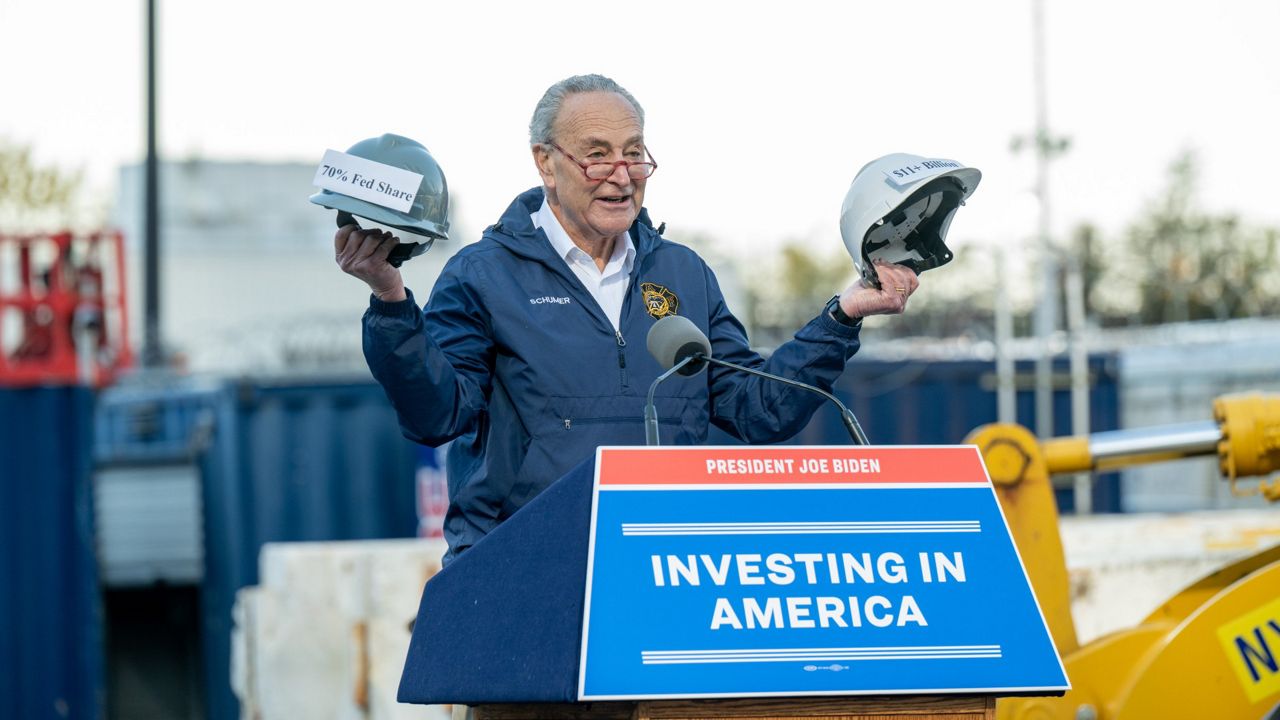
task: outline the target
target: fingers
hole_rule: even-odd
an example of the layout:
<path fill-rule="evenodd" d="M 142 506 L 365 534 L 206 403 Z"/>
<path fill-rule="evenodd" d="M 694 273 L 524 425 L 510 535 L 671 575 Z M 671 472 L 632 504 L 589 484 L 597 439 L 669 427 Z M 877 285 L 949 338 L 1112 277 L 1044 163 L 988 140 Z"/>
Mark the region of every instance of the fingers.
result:
<path fill-rule="evenodd" d="M 362 262 L 373 256 L 382 245 L 389 244 L 394 246 L 396 242 L 390 232 L 375 232 L 370 233 L 360 245 L 352 256 L 352 262 L 357 263 Z"/>
<path fill-rule="evenodd" d="M 339 228 L 335 233 L 334 242 L 335 255 L 341 255 L 353 234 L 360 228 L 356 223 L 350 223 Z"/>
<path fill-rule="evenodd" d="M 908 299 L 918 285 L 918 280 L 911 270 L 901 265 L 884 263 L 879 263 L 877 270 L 882 282 L 881 294 L 883 303 L 882 314 L 899 314 L 904 312 Z"/>
<path fill-rule="evenodd" d="M 386 260 L 399 242 L 399 238 L 387 231 L 357 228 L 355 224 L 343 226 L 335 235 L 335 260 L 343 272 L 364 281 L 378 298 L 386 302 L 393 302 L 405 299 L 406 293 L 399 270 Z"/>
<path fill-rule="evenodd" d="M 371 262 L 379 265 L 385 263 L 391 253 L 399 244 L 399 238 L 395 236 L 390 236 L 387 240 L 381 243 L 370 257 Z"/>
<path fill-rule="evenodd" d="M 377 260 L 384 260 L 398 243 L 399 238 L 386 231 L 370 230 L 355 230 L 353 226 L 347 226 L 338 231 L 338 235 L 347 235 L 339 245 L 339 237 L 335 235 L 336 262 L 347 272 L 352 272 L 357 266 L 366 262 L 373 258 Z"/>
<path fill-rule="evenodd" d="M 919 286 L 919 279 L 912 270 L 902 265 L 885 263 L 877 260 L 876 269 L 884 291 L 899 294 L 905 298 L 910 296 Z"/>
<path fill-rule="evenodd" d="M 861 317 L 883 314 L 899 314 L 904 311 L 908 300 L 919 286 L 919 280 L 912 270 L 904 266 L 876 261 L 875 270 L 881 282 L 881 288 L 877 289 L 869 286 L 860 281 L 847 289 L 849 303 L 844 306 L 856 310 L 856 316 Z"/>

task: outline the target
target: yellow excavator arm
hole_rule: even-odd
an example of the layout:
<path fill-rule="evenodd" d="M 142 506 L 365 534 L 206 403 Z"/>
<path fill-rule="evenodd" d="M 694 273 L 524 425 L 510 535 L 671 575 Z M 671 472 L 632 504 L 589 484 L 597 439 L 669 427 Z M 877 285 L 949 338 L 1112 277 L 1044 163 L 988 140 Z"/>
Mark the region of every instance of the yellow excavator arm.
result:
<path fill-rule="evenodd" d="M 1268 549 L 1217 571 L 1170 598 L 1137 627 L 1108 635 L 1081 647 L 1071 614 L 1069 581 L 1051 480 L 1053 474 L 1108 470 L 1198 456 L 1217 455 L 1221 471 L 1237 495 L 1259 494 L 1272 502 L 1280 500 L 1280 481 L 1263 479 L 1246 489 L 1239 485 L 1240 479 L 1265 476 L 1280 470 L 1280 396 L 1254 395 L 1225 396 L 1214 401 L 1214 421 L 1037 441 L 1023 426 L 993 423 L 974 430 L 965 441 L 980 449 L 1014 540 L 1073 687 L 1061 698 L 1006 698 L 997 703 L 997 717 L 1006 720 L 1135 720 L 1151 718 L 1192 718 L 1280 720 L 1280 547 Z"/>

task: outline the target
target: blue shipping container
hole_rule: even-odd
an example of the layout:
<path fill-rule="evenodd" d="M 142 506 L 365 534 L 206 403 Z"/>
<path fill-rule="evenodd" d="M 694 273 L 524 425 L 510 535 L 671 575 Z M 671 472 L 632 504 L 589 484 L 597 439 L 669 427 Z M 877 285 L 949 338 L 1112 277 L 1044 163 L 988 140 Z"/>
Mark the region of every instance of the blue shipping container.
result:
<path fill-rule="evenodd" d="M 94 461 L 100 465 L 121 465 L 142 466 L 154 463 L 178 463 L 192 461 L 193 431 L 211 411 L 218 390 L 223 383 L 198 382 L 190 379 L 175 378 L 167 382 L 141 385 L 121 385 L 105 389 L 98 398 L 94 423 Z"/>
<path fill-rule="evenodd" d="M 217 395 L 213 424 L 201 431 L 207 433 L 199 456 L 204 496 L 205 536 L 205 571 L 201 598 L 208 720 L 238 718 L 238 704 L 230 688 L 230 639 L 235 591 L 258 583 L 258 556 L 263 543 L 272 542 L 414 537 L 417 524 L 414 491 L 416 445 L 402 438 L 396 417 L 380 386 L 370 383 L 269 384 L 246 381 L 228 383 Z"/>
<path fill-rule="evenodd" d="M 104 708 L 101 611 L 93 546 L 91 475 L 91 421 L 94 397 L 89 389 L 74 387 L 47 387 L 26 389 L 0 389 L 0 628 L 0 718 L 101 718 Z"/>

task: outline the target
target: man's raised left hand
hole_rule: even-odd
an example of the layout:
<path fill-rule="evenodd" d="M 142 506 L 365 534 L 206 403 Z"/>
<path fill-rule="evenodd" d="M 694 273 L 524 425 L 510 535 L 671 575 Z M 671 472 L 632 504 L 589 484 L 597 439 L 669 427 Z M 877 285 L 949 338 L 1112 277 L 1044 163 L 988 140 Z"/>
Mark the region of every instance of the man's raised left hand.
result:
<path fill-rule="evenodd" d="M 838 298 L 842 312 L 852 318 L 862 318 L 873 315 L 888 314 L 901 314 L 905 309 L 907 301 L 919 284 L 916 274 L 910 269 L 902 265 L 885 263 L 881 261 L 875 261 L 874 267 L 881 282 L 881 289 L 876 289 L 861 278 L 846 289 Z"/>

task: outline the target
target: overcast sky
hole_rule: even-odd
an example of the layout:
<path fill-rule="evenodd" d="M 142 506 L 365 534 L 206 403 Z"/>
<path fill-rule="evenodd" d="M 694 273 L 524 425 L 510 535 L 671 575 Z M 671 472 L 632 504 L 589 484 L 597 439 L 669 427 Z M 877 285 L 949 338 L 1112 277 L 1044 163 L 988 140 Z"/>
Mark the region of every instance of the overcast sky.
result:
<path fill-rule="evenodd" d="M 538 182 L 526 146 L 531 108 L 548 85 L 568 75 L 593 71 L 610 75 L 632 91 L 648 112 L 647 142 L 662 166 L 650 182 L 646 203 L 655 218 L 677 231 L 710 233 L 725 249 L 769 250 L 788 238 L 806 238 L 821 248 L 839 247 L 838 212 L 855 170 L 875 156 L 898 151 L 953 158 L 983 170 L 983 185 L 953 224 L 952 245 L 1021 244 L 1034 232 L 1033 158 L 1009 152 L 1011 137 L 1029 132 L 1034 121 L 1029 0 L 978 2 L 708 2 L 556 3 L 224 0 L 198 3 L 160 1 L 160 139 L 165 157 L 318 161 L 323 153 L 390 130 L 426 143 L 446 171 L 463 226 L 474 232 L 494 221 L 516 193 Z M 1211 209 L 1236 211 L 1252 221 L 1280 225 L 1278 111 L 1280 107 L 1280 3 L 1239 0 L 1140 2 L 1048 0 L 1048 107 L 1052 129 L 1074 143 L 1052 172 L 1053 226 L 1060 232 L 1086 220 L 1117 231 L 1160 189 L 1167 164 L 1184 147 L 1198 152 L 1203 164 L 1202 200 Z M 95 190 L 109 193 L 118 164 L 139 161 L 143 147 L 143 1 L 0 0 L 0 137 L 34 146 L 41 160 L 86 170 Z"/>

